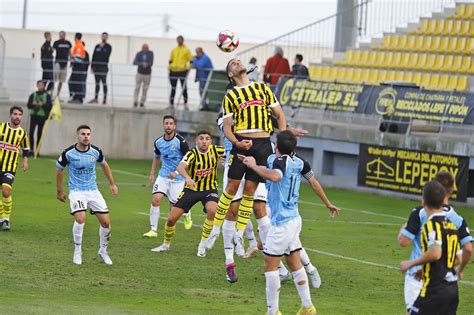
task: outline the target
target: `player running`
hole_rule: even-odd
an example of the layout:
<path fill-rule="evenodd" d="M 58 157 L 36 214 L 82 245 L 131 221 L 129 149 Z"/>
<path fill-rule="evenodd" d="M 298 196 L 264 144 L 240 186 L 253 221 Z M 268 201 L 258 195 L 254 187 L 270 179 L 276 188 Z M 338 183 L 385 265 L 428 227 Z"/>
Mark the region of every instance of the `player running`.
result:
<path fill-rule="evenodd" d="M 112 261 L 107 253 L 107 249 L 110 238 L 110 224 L 109 211 L 105 201 L 98 189 L 96 178 L 96 163 L 99 163 L 105 175 L 109 182 L 109 187 L 112 195 L 118 195 L 118 189 L 114 181 L 111 170 L 105 159 L 101 149 L 91 144 L 91 128 L 86 125 L 77 126 L 76 143 L 65 149 L 59 157 L 56 166 L 57 199 L 62 202 L 66 202 L 66 195 L 63 189 L 63 178 L 64 168 L 68 167 L 68 179 L 69 197 L 71 212 L 75 219 L 73 227 L 73 238 L 75 247 L 73 258 L 73 263 L 78 265 L 82 264 L 82 240 L 87 208 L 90 209 L 90 213 L 96 215 L 100 225 L 99 233 L 100 239 L 98 254 L 106 265 L 112 265 Z"/>
<path fill-rule="evenodd" d="M 457 278 L 455 269 L 456 261 L 461 258 L 457 257 L 460 247 L 457 226 L 452 222 L 448 218 L 443 210 L 443 205 L 446 194 L 446 191 L 438 181 L 434 180 L 426 185 L 423 190 L 423 200 L 424 210 L 427 217 L 426 222 L 422 227 L 421 237 L 420 241 L 421 245 L 421 256 L 407 261 L 402 261 L 400 265 L 400 271 L 405 272 L 412 267 L 422 265 L 422 286 L 418 296 L 409 309 L 409 314 L 456 314 L 459 299 L 458 294 Z"/>
<path fill-rule="evenodd" d="M 268 197 L 271 210 L 271 226 L 266 237 L 264 245 L 266 288 L 268 314 L 279 314 L 279 300 L 280 280 L 278 268 L 282 256 L 286 255 L 286 260 L 292 272 L 294 282 L 300 296 L 302 305 L 297 314 L 316 314 L 316 310 L 312 303 L 309 288 L 307 275 L 300 261 L 301 242 L 299 236 L 301 229 L 301 218 L 298 211 L 299 190 L 302 176 L 308 180 L 314 178 L 312 169 L 308 163 L 294 154 L 297 142 L 296 138 L 290 131 L 284 131 L 277 135 L 276 154 L 271 155 L 268 159 L 268 168 L 257 164 L 254 157 L 239 155 L 239 159 L 249 168 L 265 179 L 269 181 Z M 329 208 L 331 215 L 338 215 L 339 209 L 333 206 Z"/>
<path fill-rule="evenodd" d="M 457 271 L 458 278 L 462 277 L 465 268 L 470 261 L 472 253 L 472 243 L 473 239 L 470 233 L 466 220 L 455 211 L 452 207 L 448 205 L 449 201 L 449 197 L 453 194 L 454 190 L 455 179 L 451 173 L 444 171 L 439 173 L 435 176 L 434 180 L 440 183 L 444 188 L 446 192 L 443 202 L 443 213 L 449 220 L 455 224 L 458 231 L 460 244 L 463 250 L 461 263 Z M 413 240 L 413 247 L 410 259 L 413 260 L 419 258 L 422 254 L 421 235 L 422 237 L 422 228 L 428 218 L 425 207 L 421 206 L 414 209 L 410 215 L 407 222 L 402 228 L 399 235 L 399 240 L 400 246 L 405 247 L 409 245 Z M 409 269 L 406 273 L 404 287 L 404 294 L 406 309 L 409 310 L 419 295 L 423 285 L 421 278 L 421 266 L 417 265 Z"/>
<path fill-rule="evenodd" d="M 177 167 L 177 172 L 185 178 L 186 184 L 178 199 L 169 214 L 165 227 L 163 244 L 158 247 L 152 249 L 153 252 L 165 252 L 170 250 L 170 245 L 176 231 L 176 222 L 183 213 L 187 213 L 197 202 L 201 202 L 204 207 L 207 216 L 203 224 L 201 240 L 198 247 L 197 256 L 202 257 L 206 256 L 205 242 L 208 238 L 211 231 L 214 218 L 217 206 L 218 196 L 217 169 L 218 163 L 225 151 L 224 147 L 213 145 L 211 134 L 207 131 L 199 131 L 196 137 L 196 147 L 187 152 Z"/>
<path fill-rule="evenodd" d="M 2 123 L 0 125 L 0 153 L 1 175 L 0 179 L 2 191 L 2 200 L 0 200 L 0 231 L 9 231 L 11 228 L 10 220 L 13 207 L 13 201 L 11 196 L 13 183 L 14 181 L 19 160 L 20 148 L 22 151 L 23 156 L 22 169 L 24 173 L 28 168 L 29 139 L 26 132 L 20 125 L 23 114 L 23 109 L 17 105 L 10 108 L 10 122 Z"/>
<path fill-rule="evenodd" d="M 165 115 L 163 118 L 164 135 L 154 141 L 154 157 L 150 171 L 149 186 L 154 182 L 152 192 L 152 200 L 150 210 L 150 231 L 142 235 L 145 237 L 157 237 L 158 221 L 159 221 L 161 200 L 166 195 L 170 203 L 170 210 L 176 202 L 179 195 L 182 191 L 185 183 L 184 178 L 175 170 L 183 157 L 189 150 L 188 144 L 183 137 L 176 132 L 176 119 L 170 115 Z M 186 229 L 191 229 L 192 226 L 191 213 L 184 214 L 184 225 Z M 162 167 L 159 172 L 158 176 L 154 183 L 156 170 L 159 164 L 162 159 Z"/>

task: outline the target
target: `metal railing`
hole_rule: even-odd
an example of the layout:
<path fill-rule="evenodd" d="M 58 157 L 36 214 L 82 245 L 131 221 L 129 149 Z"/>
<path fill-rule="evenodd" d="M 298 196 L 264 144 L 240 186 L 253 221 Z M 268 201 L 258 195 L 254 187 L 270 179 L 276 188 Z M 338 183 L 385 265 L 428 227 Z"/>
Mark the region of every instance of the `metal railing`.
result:
<path fill-rule="evenodd" d="M 333 56 L 334 52 L 338 19 L 351 14 L 357 14 L 357 34 L 355 43 L 347 43 L 348 47 L 352 45 L 356 46 L 377 36 L 381 36 L 385 32 L 393 32 L 395 28 L 410 22 L 417 22 L 419 18 L 435 11 L 439 11 L 448 6 L 455 6 L 455 0 L 358 0 L 358 4 L 348 10 L 340 12 L 294 30 L 238 53 L 238 57 L 244 62 L 248 62 L 253 56 L 263 70 L 267 59 L 273 55 L 275 47 L 278 46 L 282 48 L 286 57 L 292 64 L 295 54 L 303 54 L 305 64 L 318 63 L 324 58 Z"/>

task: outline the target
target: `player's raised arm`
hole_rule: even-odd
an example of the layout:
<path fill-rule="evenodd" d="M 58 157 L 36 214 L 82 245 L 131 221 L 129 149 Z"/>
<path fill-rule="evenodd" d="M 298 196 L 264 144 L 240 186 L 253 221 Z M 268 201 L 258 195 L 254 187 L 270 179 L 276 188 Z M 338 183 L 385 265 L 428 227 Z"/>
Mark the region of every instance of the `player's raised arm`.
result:
<path fill-rule="evenodd" d="M 241 161 L 248 167 L 256 172 L 257 174 L 265 179 L 269 180 L 273 182 L 277 182 L 281 180 L 282 176 L 281 172 L 282 171 L 269 169 L 264 166 L 260 166 L 256 164 L 256 161 L 254 157 L 241 155 L 239 154 L 238 156 Z"/>
<path fill-rule="evenodd" d="M 110 192 L 111 190 L 112 195 L 117 195 L 118 193 L 118 188 L 115 183 L 112 173 L 111 169 L 106 161 L 104 161 L 101 163 L 101 167 L 103 171 L 109 182 Z"/>

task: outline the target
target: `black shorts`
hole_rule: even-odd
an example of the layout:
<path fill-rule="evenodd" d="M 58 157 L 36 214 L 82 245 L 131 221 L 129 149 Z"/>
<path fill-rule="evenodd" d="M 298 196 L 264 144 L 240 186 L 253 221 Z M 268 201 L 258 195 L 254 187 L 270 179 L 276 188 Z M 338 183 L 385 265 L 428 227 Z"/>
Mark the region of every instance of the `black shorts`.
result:
<path fill-rule="evenodd" d="M 15 176 L 15 172 L 11 172 L 5 171 L 7 172 L 1 172 L 1 178 L 0 176 L 1 185 L 7 185 L 11 187 L 13 186 L 13 184 Z"/>
<path fill-rule="evenodd" d="M 457 282 L 451 282 L 444 285 L 434 290 L 427 290 L 424 298 L 419 296 L 414 303 L 410 310 L 410 314 L 415 314 L 419 315 L 423 314 L 436 315 L 436 314 L 443 315 L 447 315 L 456 314 L 457 309 L 459 301 L 458 290 Z"/>
<path fill-rule="evenodd" d="M 196 203 L 201 202 L 205 208 L 206 203 L 211 201 L 218 202 L 218 190 L 195 191 L 188 188 L 184 188 L 182 192 L 181 192 L 175 205 L 175 207 L 183 209 L 185 213 L 188 213 L 189 211 Z"/>
<path fill-rule="evenodd" d="M 253 144 L 249 151 L 241 150 L 234 146 L 231 151 L 231 157 L 228 175 L 229 178 L 239 180 L 243 179 L 245 174 L 245 179 L 255 182 L 265 182 L 265 180 L 254 171 L 246 167 L 243 163 L 238 157 L 237 154 L 254 157 L 256 161 L 257 165 L 266 166 L 268 157 L 273 153 L 273 151 L 271 143 L 270 138 L 253 138 L 243 137 L 236 135 L 236 137 L 239 141 L 244 140 L 252 140 Z"/>

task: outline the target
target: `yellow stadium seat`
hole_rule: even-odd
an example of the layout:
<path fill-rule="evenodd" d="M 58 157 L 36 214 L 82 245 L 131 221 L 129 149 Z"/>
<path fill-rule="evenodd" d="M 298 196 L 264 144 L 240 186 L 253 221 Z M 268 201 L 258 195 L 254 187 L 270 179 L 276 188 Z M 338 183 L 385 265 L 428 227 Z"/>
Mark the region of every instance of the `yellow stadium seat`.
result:
<path fill-rule="evenodd" d="M 423 37 L 419 37 L 419 44 L 415 46 L 417 47 L 416 51 L 431 51 L 432 41 L 432 37 L 430 36 L 421 36 Z"/>
<path fill-rule="evenodd" d="M 428 86 L 431 89 L 438 89 L 440 79 L 440 75 L 438 74 L 434 74 L 430 76 L 430 78 Z"/>
<path fill-rule="evenodd" d="M 461 53 L 467 54 L 469 55 L 474 54 L 474 40 L 473 38 L 469 38 L 467 41 L 466 50 Z"/>
<path fill-rule="evenodd" d="M 367 61 L 365 65 L 369 67 L 375 67 L 375 63 L 377 55 L 377 52 L 369 52 L 368 54 Z"/>
<path fill-rule="evenodd" d="M 387 73 L 387 71 L 385 70 L 379 70 L 378 77 L 378 81 L 379 83 L 382 82 L 386 81 Z"/>
<path fill-rule="evenodd" d="M 423 73 L 421 76 L 420 84 L 418 84 L 422 87 L 427 88 L 429 86 L 430 80 L 430 76 L 432 76 L 428 73 Z"/>
<path fill-rule="evenodd" d="M 378 52 L 377 51 L 375 60 L 374 65 L 376 67 L 382 67 L 383 65 L 383 61 L 385 53 L 383 52 Z"/>
<path fill-rule="evenodd" d="M 354 68 L 346 68 L 345 76 L 345 80 L 349 82 L 351 82 L 354 74 Z"/>
<path fill-rule="evenodd" d="M 466 6 L 466 10 L 464 15 L 463 17 L 464 19 L 473 20 L 474 18 L 474 5 L 471 4 Z"/>
<path fill-rule="evenodd" d="M 360 82 L 361 80 L 363 83 L 367 83 L 367 82 L 369 78 L 369 71 L 371 70 L 367 69 L 362 69 L 361 74 Z"/>
<path fill-rule="evenodd" d="M 466 76 L 460 76 L 458 80 L 458 84 L 456 88 L 457 92 L 458 91 L 464 92 L 467 91 L 468 87 L 468 77 Z"/>
<path fill-rule="evenodd" d="M 406 53 L 402 53 L 401 56 L 400 61 L 397 66 L 396 64 L 395 66 L 396 68 L 407 69 L 409 67 L 410 61 L 410 56 L 415 54 Z"/>
<path fill-rule="evenodd" d="M 453 19 L 463 19 L 465 14 L 466 8 L 466 4 L 458 4 L 456 10 L 456 11 L 454 15 L 448 17 L 448 18 Z"/>
<path fill-rule="evenodd" d="M 396 46 L 393 46 L 391 50 L 407 50 L 406 45 L 407 47 L 407 36 L 400 36 L 399 38 Z"/>
<path fill-rule="evenodd" d="M 375 85 L 379 83 L 380 82 L 379 77 L 379 70 L 377 70 L 371 69 L 369 73 L 368 83 L 372 85 Z"/>
<path fill-rule="evenodd" d="M 322 70 L 321 76 L 321 80 L 326 81 L 330 80 L 329 79 L 330 67 L 328 66 L 324 66 Z"/>
<path fill-rule="evenodd" d="M 446 52 L 448 52 L 450 53 L 456 50 L 457 43 L 458 39 L 457 37 L 450 37 L 449 39 L 448 46 Z"/>
<path fill-rule="evenodd" d="M 337 69 L 336 80 L 339 81 L 344 81 L 345 79 L 346 72 L 346 68 L 340 67 L 338 68 Z"/>
<path fill-rule="evenodd" d="M 450 75 L 449 78 L 446 88 L 446 90 L 455 90 L 457 88 L 458 82 L 458 76 L 454 75 Z"/>
<path fill-rule="evenodd" d="M 421 51 L 423 48 L 423 41 L 425 37 L 426 36 L 416 36 L 414 40 L 414 45 L 412 50 L 415 51 Z"/>
<path fill-rule="evenodd" d="M 424 51 L 431 52 L 440 52 L 440 42 L 442 37 L 441 37 L 435 36 L 437 37 L 431 37 L 431 42 L 430 47 L 426 47 L 426 50 Z"/>
<path fill-rule="evenodd" d="M 393 55 L 393 57 L 390 66 L 392 68 L 397 68 L 401 61 L 401 59 L 402 53 L 399 52 L 395 52 Z"/>
<path fill-rule="evenodd" d="M 349 64 L 348 62 L 347 65 L 354 65 L 358 64 L 360 57 L 360 53 L 362 53 L 358 50 L 354 50 L 356 51 L 350 51 L 352 52 L 351 56 L 352 56 Z"/>
<path fill-rule="evenodd" d="M 470 33 L 470 29 L 471 23 L 468 21 L 457 20 L 453 22 L 454 24 L 454 30 L 450 34 L 454 36 L 471 36 Z"/>
<path fill-rule="evenodd" d="M 470 20 L 472 21 L 463 21 L 467 24 L 465 25 L 469 25 L 468 28 L 467 36 L 474 36 L 474 21 Z"/>
<path fill-rule="evenodd" d="M 425 33 L 424 34 L 430 35 L 434 34 L 438 34 L 436 32 L 438 28 L 438 25 L 437 20 L 431 19 L 429 20 L 428 21 L 428 27 Z M 443 25 L 444 27 L 444 22 Z"/>
<path fill-rule="evenodd" d="M 319 80 L 321 76 L 322 72 L 322 67 L 320 66 L 313 66 L 309 68 L 310 79 L 311 78 L 313 80 Z"/>
<path fill-rule="evenodd" d="M 396 38 L 394 37 L 398 37 L 398 35 L 387 35 L 385 36 L 384 36 L 382 44 L 378 47 L 378 49 L 383 50 L 390 50 L 392 46 L 392 41 Z"/>
<path fill-rule="evenodd" d="M 428 70 L 433 70 L 435 67 L 436 55 L 432 54 L 427 54 L 427 57 L 426 62 L 423 68 L 423 69 Z"/>
<path fill-rule="evenodd" d="M 358 66 L 366 66 L 368 62 L 368 58 L 369 52 L 367 51 L 361 51 L 360 53 L 360 57 L 357 63 L 355 64 Z"/>
<path fill-rule="evenodd" d="M 427 19 L 422 19 L 420 23 L 419 27 L 417 31 L 412 33 L 413 34 L 426 34 L 429 27 L 429 21 L 432 21 Z"/>
<path fill-rule="evenodd" d="M 427 54 L 418 54 L 418 57 L 417 64 L 414 65 L 413 69 L 424 69 L 426 67 L 427 59 Z"/>
<path fill-rule="evenodd" d="M 463 61 L 463 56 L 461 55 L 456 55 L 453 57 L 453 61 L 451 66 L 450 69 L 445 71 L 454 72 L 461 72 Z"/>
<path fill-rule="evenodd" d="M 394 80 L 398 82 L 403 82 L 404 74 L 402 71 L 396 71 L 395 74 L 395 76 Z"/>
<path fill-rule="evenodd" d="M 403 77 L 403 82 L 413 82 L 413 73 L 411 72 L 404 72 Z"/>
<path fill-rule="evenodd" d="M 331 67 L 330 68 L 329 75 L 328 79 L 330 80 L 328 81 L 334 81 L 337 77 L 337 72 L 338 68 L 333 66 Z"/>
<path fill-rule="evenodd" d="M 454 21 L 452 20 L 438 20 L 437 25 L 437 29 L 435 34 L 440 35 L 449 35 L 453 31 L 453 27 Z"/>
<path fill-rule="evenodd" d="M 439 68 L 437 70 L 445 72 L 453 72 L 452 68 L 453 66 L 454 60 L 454 56 L 452 55 L 445 55 L 444 58 L 443 62 Z M 444 56 L 442 55 L 438 55 L 437 57 Z M 439 61 L 440 60 L 437 60 L 437 66 Z"/>
<path fill-rule="evenodd" d="M 440 52 L 446 52 L 448 49 L 450 38 L 451 37 L 442 37 L 440 40 L 440 44 L 438 50 Z"/>
<path fill-rule="evenodd" d="M 395 81 L 395 71 L 389 71 L 387 72 L 386 81 L 388 82 Z"/>
<path fill-rule="evenodd" d="M 411 35 L 407 37 L 405 48 L 406 50 L 413 51 L 415 50 L 415 43 L 417 36 Z"/>
<path fill-rule="evenodd" d="M 361 79 L 361 71 L 363 71 L 359 68 L 355 68 L 357 69 L 354 69 L 353 78 L 352 82 L 360 83 Z"/>
<path fill-rule="evenodd" d="M 433 55 L 435 56 L 434 60 L 434 64 L 433 64 L 432 68 L 429 69 L 435 71 L 440 71 L 443 67 L 445 56 L 446 55 Z"/>
<path fill-rule="evenodd" d="M 418 85 L 419 86 L 420 86 L 421 78 L 422 74 L 419 72 L 417 72 L 413 74 L 412 82 Z"/>
<path fill-rule="evenodd" d="M 449 76 L 447 75 L 442 75 L 439 77 L 439 81 L 437 85 L 437 89 L 440 90 L 447 90 L 449 80 Z"/>
<path fill-rule="evenodd" d="M 465 37 L 458 37 L 457 40 L 457 44 L 455 48 L 452 52 L 455 53 L 463 53 L 467 48 L 467 38 Z"/>
<path fill-rule="evenodd" d="M 416 69 L 418 64 L 419 54 L 410 54 L 410 59 L 407 68 L 410 69 Z"/>
<path fill-rule="evenodd" d="M 389 68 L 393 58 L 393 52 L 387 52 L 383 54 L 383 61 L 382 66 L 385 68 Z"/>
<path fill-rule="evenodd" d="M 472 58 L 469 56 L 465 56 L 467 57 L 463 57 L 462 65 L 460 71 L 461 72 L 465 73 L 469 73 L 469 74 L 473 73 L 473 67 Z"/>

